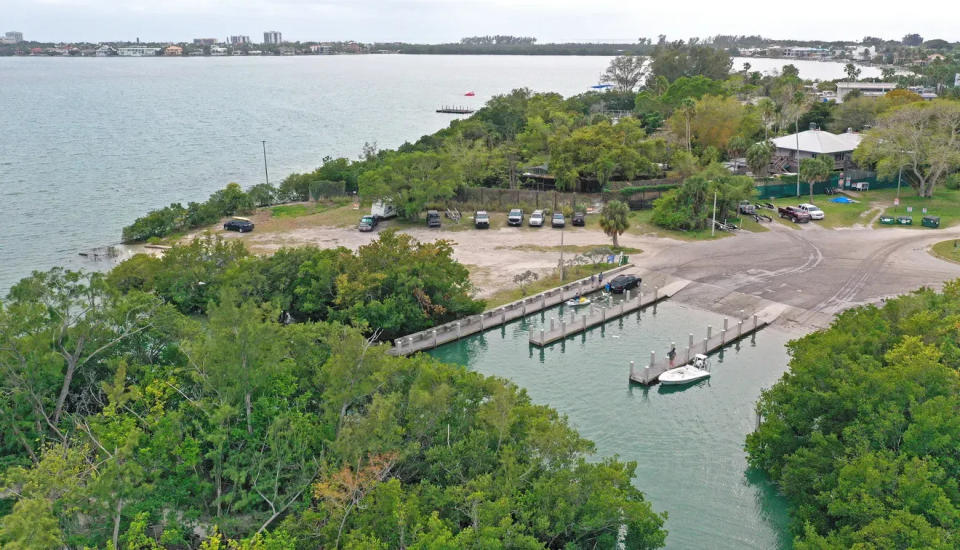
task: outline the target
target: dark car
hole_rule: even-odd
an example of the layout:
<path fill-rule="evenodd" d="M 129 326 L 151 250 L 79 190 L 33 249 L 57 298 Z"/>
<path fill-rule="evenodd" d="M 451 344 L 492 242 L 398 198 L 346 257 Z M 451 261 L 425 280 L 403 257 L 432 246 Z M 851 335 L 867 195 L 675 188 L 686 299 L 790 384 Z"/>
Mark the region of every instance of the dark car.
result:
<path fill-rule="evenodd" d="M 613 293 L 622 293 L 627 290 L 633 289 L 638 287 L 641 281 L 641 278 L 631 275 L 618 275 L 609 282 L 610 291 Z"/>
<path fill-rule="evenodd" d="M 575 212 L 572 219 L 572 226 L 585 226 L 585 214 L 581 212 Z"/>
<path fill-rule="evenodd" d="M 248 232 L 252 231 L 255 226 L 250 220 L 237 218 L 229 221 L 224 224 L 224 229 L 229 231 Z"/>
<path fill-rule="evenodd" d="M 553 228 L 563 228 L 565 225 L 565 219 L 562 213 L 557 212 L 553 214 L 552 220 L 551 224 Z"/>
<path fill-rule="evenodd" d="M 429 210 L 427 213 L 427 226 L 431 228 L 441 226 L 441 219 L 439 213 L 435 210 Z"/>
<path fill-rule="evenodd" d="M 477 211 L 474 216 L 475 228 L 489 228 L 489 217 L 487 211 Z"/>
<path fill-rule="evenodd" d="M 520 209 L 510 209 L 507 220 L 509 226 L 521 226 L 523 223 L 523 211 Z"/>
<path fill-rule="evenodd" d="M 371 215 L 364 215 L 361 219 L 358 226 L 359 231 L 364 232 L 368 232 L 372 231 L 378 223 L 378 217 Z"/>

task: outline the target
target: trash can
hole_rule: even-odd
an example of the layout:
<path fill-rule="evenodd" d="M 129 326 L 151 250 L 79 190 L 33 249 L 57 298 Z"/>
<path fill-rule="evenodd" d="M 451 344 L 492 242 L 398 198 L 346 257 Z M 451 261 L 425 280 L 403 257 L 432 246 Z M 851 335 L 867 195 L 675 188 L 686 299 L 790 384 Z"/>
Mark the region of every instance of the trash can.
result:
<path fill-rule="evenodd" d="M 936 216 L 923 216 L 922 221 L 922 226 L 930 228 L 939 228 L 940 224 L 940 217 Z"/>
<path fill-rule="evenodd" d="M 879 219 L 879 223 L 883 225 L 894 225 L 896 224 L 896 220 L 894 217 L 890 216 L 881 216 Z"/>
<path fill-rule="evenodd" d="M 897 224 L 902 225 L 912 225 L 912 217 L 910 216 L 901 216 L 897 218 Z"/>
<path fill-rule="evenodd" d="M 621 257 L 619 265 L 623 266 L 629 263 L 629 256 L 625 255 L 621 255 Z"/>

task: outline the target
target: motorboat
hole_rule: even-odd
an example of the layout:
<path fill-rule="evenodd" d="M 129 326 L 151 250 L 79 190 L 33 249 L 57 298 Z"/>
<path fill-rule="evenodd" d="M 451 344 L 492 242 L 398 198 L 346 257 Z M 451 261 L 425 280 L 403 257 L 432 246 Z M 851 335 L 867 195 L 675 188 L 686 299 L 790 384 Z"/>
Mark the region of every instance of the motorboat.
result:
<path fill-rule="evenodd" d="M 582 296 L 577 298 L 571 299 L 565 302 L 566 305 L 570 307 L 579 307 L 589 305 L 591 302 L 591 300 Z"/>
<path fill-rule="evenodd" d="M 707 356 L 702 354 L 697 354 L 689 364 L 663 372 L 659 377 L 659 382 L 664 385 L 681 385 L 693 383 L 710 377 L 709 366 L 709 360 Z"/>

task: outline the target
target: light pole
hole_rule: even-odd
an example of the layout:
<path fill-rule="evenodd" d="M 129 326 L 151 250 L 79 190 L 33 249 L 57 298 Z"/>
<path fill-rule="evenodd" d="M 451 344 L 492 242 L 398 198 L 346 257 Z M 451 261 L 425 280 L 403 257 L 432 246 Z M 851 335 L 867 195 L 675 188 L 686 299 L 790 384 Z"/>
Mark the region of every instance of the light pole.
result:
<path fill-rule="evenodd" d="M 713 207 L 712 223 L 711 232 L 711 237 L 715 237 L 716 219 L 716 212 L 717 194 L 716 190 L 714 194 Z"/>
<path fill-rule="evenodd" d="M 262 140 L 263 153 L 264 163 L 265 176 L 266 184 L 269 185 L 269 178 L 267 166 L 267 159 L 265 145 L 266 141 Z"/>
<path fill-rule="evenodd" d="M 561 228 L 561 233 L 560 256 L 560 268 L 561 282 L 565 281 L 565 275 L 564 252 L 564 228 Z"/>
<path fill-rule="evenodd" d="M 800 157 L 799 134 L 799 127 L 798 123 L 799 119 L 799 108 L 797 114 L 795 121 L 796 150 L 796 167 L 797 173 L 796 196 L 799 197 L 800 195 Z"/>

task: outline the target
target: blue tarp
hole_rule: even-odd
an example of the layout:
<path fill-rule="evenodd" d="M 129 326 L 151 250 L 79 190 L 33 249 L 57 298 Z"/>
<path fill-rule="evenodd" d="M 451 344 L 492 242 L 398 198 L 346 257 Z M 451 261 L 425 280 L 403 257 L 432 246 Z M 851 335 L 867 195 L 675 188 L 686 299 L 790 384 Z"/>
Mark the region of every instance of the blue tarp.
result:
<path fill-rule="evenodd" d="M 851 203 L 855 203 L 856 201 L 844 196 L 840 196 L 842 197 L 838 197 L 831 199 L 830 198 L 830 202 L 837 203 L 841 203 L 846 204 Z"/>

